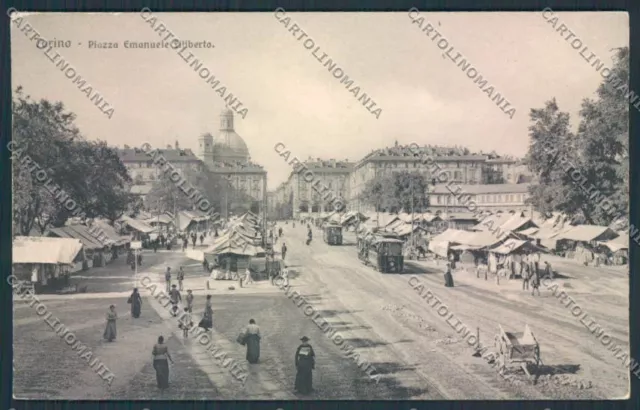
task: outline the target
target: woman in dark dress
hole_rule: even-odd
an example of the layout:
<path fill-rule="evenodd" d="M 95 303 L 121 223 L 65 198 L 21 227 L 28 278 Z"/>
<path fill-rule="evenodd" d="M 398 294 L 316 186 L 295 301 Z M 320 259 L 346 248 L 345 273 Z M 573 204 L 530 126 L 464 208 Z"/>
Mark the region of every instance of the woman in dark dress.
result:
<path fill-rule="evenodd" d="M 157 386 L 161 389 L 165 389 L 169 387 L 169 361 L 173 362 L 173 361 L 164 342 L 163 336 L 158 336 L 158 343 L 154 345 L 152 352 L 153 358 L 153 366 L 156 372 Z"/>
<path fill-rule="evenodd" d="M 247 347 L 246 354 L 246 359 L 249 363 L 253 364 L 258 363 L 260 355 L 260 341 L 261 337 L 259 328 L 256 324 L 254 319 L 250 319 L 249 324 L 245 331 L 245 337 L 244 339 Z"/>
<path fill-rule="evenodd" d="M 141 310 L 142 300 L 137 288 L 134 288 L 133 291 L 128 300 L 128 303 L 131 304 L 131 314 L 133 318 L 137 318 L 141 315 Z"/>
<path fill-rule="evenodd" d="M 307 394 L 311 393 L 313 389 L 312 384 L 312 370 L 315 369 L 315 354 L 310 344 L 308 344 L 309 339 L 305 336 L 300 339 L 302 343 L 297 349 L 295 357 L 295 363 L 297 371 L 295 381 L 295 391 L 302 394 Z"/>
<path fill-rule="evenodd" d="M 211 295 L 207 295 L 206 297 L 205 308 L 204 312 L 203 317 L 199 324 L 199 327 L 204 328 L 206 332 L 207 331 L 211 329 L 213 327 L 212 322 L 212 314 L 213 314 L 211 302 Z"/>
<path fill-rule="evenodd" d="M 445 283 L 445 287 L 454 287 L 453 276 L 452 278 L 451 268 L 450 264 L 447 264 L 446 270 L 444 274 Z"/>
<path fill-rule="evenodd" d="M 108 342 L 112 342 L 116 338 L 117 334 L 116 327 L 117 314 L 115 310 L 115 306 L 111 304 L 106 316 L 107 322 L 105 330 L 103 334 L 104 339 L 108 341 Z"/>

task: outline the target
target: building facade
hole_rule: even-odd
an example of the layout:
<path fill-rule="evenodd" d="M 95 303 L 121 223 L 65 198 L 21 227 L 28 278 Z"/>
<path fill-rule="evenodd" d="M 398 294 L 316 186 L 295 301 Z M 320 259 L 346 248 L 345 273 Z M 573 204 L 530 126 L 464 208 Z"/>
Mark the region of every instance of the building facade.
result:
<path fill-rule="evenodd" d="M 220 114 L 220 122 L 218 136 L 214 138 L 211 133 L 205 133 L 198 138 L 198 156 L 210 172 L 217 174 L 226 179 L 233 188 L 249 197 L 251 204 L 245 204 L 257 212 L 261 212 L 266 203 L 266 185 L 267 171 L 260 165 L 252 162 L 248 148 L 243 138 L 236 133 L 234 121 L 234 112 L 226 107 Z M 240 198 L 225 198 L 228 209 L 232 202 L 248 202 Z"/>
<path fill-rule="evenodd" d="M 495 211 L 501 210 L 506 211 L 528 211 L 530 206 L 525 203 L 529 197 L 529 184 L 525 183 L 523 184 L 490 184 L 458 185 L 452 184 L 449 186 L 441 184 L 431 187 L 429 194 L 430 205 L 429 210 L 433 212 L 463 212 L 488 210 Z M 472 201 L 475 203 L 476 207 L 471 206 L 471 210 L 468 204 Z M 450 191 L 457 192 L 456 196 Z"/>
<path fill-rule="evenodd" d="M 356 164 L 350 178 L 349 209 L 361 212 L 373 211 L 375 207 L 362 201 L 360 197 L 369 181 L 397 172 L 405 171 L 421 173 L 431 183 L 439 184 L 438 174 L 446 174 L 448 178 L 440 177 L 446 181 L 453 181 L 458 184 L 477 184 L 482 182 L 482 164 L 488 160 L 486 156 L 469 154 L 465 149 L 427 146 L 412 149 L 408 146 L 401 146 L 397 146 L 374 151 Z M 429 157 L 434 161 L 426 161 Z"/>
<path fill-rule="evenodd" d="M 356 163 L 334 161 L 308 160 L 305 164 L 323 184 L 336 194 L 343 197 L 348 210 L 363 212 L 375 211 L 374 206 L 363 201 L 361 195 L 370 181 L 401 171 L 416 172 L 422 174 L 431 184 L 430 202 L 433 209 L 446 209 L 448 205 L 445 201 L 456 200 L 445 196 L 450 193 L 444 184 L 451 183 L 456 186 L 473 187 L 463 191 L 474 195 L 478 194 L 477 203 L 484 209 L 511 209 L 523 207 L 528 194 L 528 186 L 520 183 L 529 181 L 527 168 L 517 159 L 500 156 L 494 153 L 472 154 L 467 148 L 453 147 L 430 146 L 417 147 L 396 145 L 373 151 Z M 331 210 L 319 197 L 319 193 L 311 187 L 316 182 L 309 183 L 304 180 L 303 176 L 292 172 L 287 181 L 280 184 L 274 192 L 274 205 L 280 218 L 298 217 L 306 213 L 316 214 Z M 467 210 L 459 207 L 461 212 Z"/>
<path fill-rule="evenodd" d="M 161 178 L 161 174 L 165 172 L 163 169 L 153 162 L 153 158 L 140 148 L 130 148 L 125 146 L 125 148 L 117 150 L 120 160 L 127 169 L 133 183 L 130 191 L 143 199 L 149 193 L 154 182 Z M 201 172 L 204 168 L 203 162 L 197 158 L 191 150 L 187 149 L 180 149 L 178 142 L 173 146 L 157 150 L 174 168 L 179 173 L 184 176 L 186 172 Z"/>

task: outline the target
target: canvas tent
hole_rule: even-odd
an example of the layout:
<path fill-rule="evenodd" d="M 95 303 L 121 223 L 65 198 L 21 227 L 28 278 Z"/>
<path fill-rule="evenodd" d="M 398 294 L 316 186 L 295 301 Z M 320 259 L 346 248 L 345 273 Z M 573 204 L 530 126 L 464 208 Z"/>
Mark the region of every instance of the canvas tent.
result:
<path fill-rule="evenodd" d="M 26 263 L 33 264 L 72 264 L 75 258 L 81 250 L 83 245 L 78 239 L 67 238 L 34 237 L 16 236 L 13 241 L 12 264 L 22 264 Z"/>
<path fill-rule="evenodd" d="M 618 234 L 609 228 L 604 226 L 586 225 L 576 225 L 558 235 L 558 240 L 569 240 L 577 242 L 582 242 L 605 241 L 612 239 L 618 236 Z"/>

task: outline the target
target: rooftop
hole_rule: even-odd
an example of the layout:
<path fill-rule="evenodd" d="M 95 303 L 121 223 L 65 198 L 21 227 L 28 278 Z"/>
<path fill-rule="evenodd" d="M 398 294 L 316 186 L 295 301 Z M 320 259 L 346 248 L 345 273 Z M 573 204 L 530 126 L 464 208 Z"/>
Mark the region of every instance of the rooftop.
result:
<path fill-rule="evenodd" d="M 459 195 L 472 194 L 508 193 L 528 193 L 530 184 L 492 184 L 458 185 L 454 184 L 449 187 L 445 185 L 436 185 L 430 188 L 430 193 L 435 194 L 449 194 L 453 191 L 457 191 Z"/>
<path fill-rule="evenodd" d="M 158 151 L 168 162 L 191 162 L 195 163 L 200 161 L 190 149 L 174 149 L 164 148 L 166 149 L 159 148 Z M 146 162 L 151 160 L 152 156 L 146 153 L 141 148 L 122 148 L 117 150 L 120 158 L 123 163 L 138 162 Z"/>

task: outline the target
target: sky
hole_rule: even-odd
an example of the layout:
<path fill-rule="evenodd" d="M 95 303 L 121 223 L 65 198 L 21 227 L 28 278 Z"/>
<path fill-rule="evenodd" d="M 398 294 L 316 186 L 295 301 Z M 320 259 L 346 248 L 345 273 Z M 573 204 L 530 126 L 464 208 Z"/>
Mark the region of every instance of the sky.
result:
<path fill-rule="evenodd" d="M 319 56 L 325 53 L 373 100 L 382 111 L 377 119 L 303 45 L 272 13 L 250 13 L 159 13 L 155 14 L 180 40 L 208 41 L 216 47 L 190 50 L 248 110 L 244 119 L 236 114 L 235 129 L 247 144 L 252 160 L 266 167 L 270 191 L 286 180 L 293 168 L 273 148 L 280 142 L 298 159 L 316 158 L 358 161 L 373 149 L 399 144 L 461 145 L 473 150 L 523 157 L 528 148 L 529 111 L 555 96 L 561 109 L 570 113 L 574 130 L 577 126 L 579 109 L 584 98 L 592 98 L 603 77 L 538 12 L 496 13 L 420 13 L 426 20 L 431 21 L 456 52 L 460 52 L 516 109 L 512 119 L 503 112 L 410 19 L 408 13 L 285 13 L 317 44 Z M 115 146 L 167 145 L 179 141 L 180 147 L 197 150 L 198 136 L 206 132 L 218 136 L 219 114 L 226 103 L 173 49 L 124 49 L 124 41 L 158 41 L 162 39 L 138 13 L 36 13 L 23 17 L 45 39 L 71 41 L 71 48 L 54 48 L 114 109 L 111 118 L 101 112 L 27 36 L 11 25 L 12 88 L 21 85 L 31 98 L 63 102 L 66 108 L 77 115 L 76 124 L 88 140 L 104 140 Z M 606 66 L 611 66 L 612 49 L 629 45 L 628 13 L 555 13 Z M 88 48 L 91 41 L 117 43 L 118 49 Z"/>

